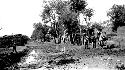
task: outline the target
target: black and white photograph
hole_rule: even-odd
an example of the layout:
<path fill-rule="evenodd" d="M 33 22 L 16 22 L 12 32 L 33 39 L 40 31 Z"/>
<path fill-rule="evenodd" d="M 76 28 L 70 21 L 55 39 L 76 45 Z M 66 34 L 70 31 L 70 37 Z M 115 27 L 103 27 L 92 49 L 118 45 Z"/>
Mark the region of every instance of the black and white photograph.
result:
<path fill-rule="evenodd" d="M 125 70 L 125 0 L 0 0 L 0 70 Z"/>

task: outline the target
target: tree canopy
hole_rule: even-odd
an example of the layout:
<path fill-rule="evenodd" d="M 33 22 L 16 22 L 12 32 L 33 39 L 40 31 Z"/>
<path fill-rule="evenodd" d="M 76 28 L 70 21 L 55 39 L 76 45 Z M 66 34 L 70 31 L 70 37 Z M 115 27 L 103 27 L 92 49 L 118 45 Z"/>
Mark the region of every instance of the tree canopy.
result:
<path fill-rule="evenodd" d="M 45 38 L 48 33 L 48 31 L 50 27 L 45 24 L 43 24 L 39 22 L 40 23 L 34 23 L 34 30 L 32 34 L 31 38 L 35 40 L 39 39 L 43 41 L 45 41 Z"/>
<path fill-rule="evenodd" d="M 80 34 L 82 30 L 80 29 L 82 29 L 79 21 L 80 20 L 79 15 L 80 17 L 80 13 L 84 14 L 85 17 L 86 15 L 86 20 L 90 20 L 92 15 L 93 15 L 93 9 L 89 8 L 87 10 L 86 6 L 88 5 L 86 0 L 70 0 L 66 1 L 60 0 L 50 0 L 52 1 L 48 1 L 48 3 L 46 3 L 43 7 L 43 12 L 41 14 L 42 22 L 43 20 L 44 24 L 51 23 L 51 25 L 50 29 L 48 33 L 55 38 L 58 38 L 63 35 L 65 29 L 67 33 L 70 37 L 71 38 L 69 39 L 74 39 L 72 38 L 71 37 L 75 36 L 75 33 L 79 34 L 79 32 Z M 37 26 L 36 24 L 34 28 L 36 29 L 33 32 L 32 37 L 34 37 L 36 39 L 43 37 L 45 33 L 43 35 L 43 32 L 47 29 L 44 29 L 43 25 L 42 25 L 38 23 L 37 22 Z M 83 18 L 84 20 L 84 17 Z M 90 19 L 87 19 L 88 18 Z M 84 31 L 84 28 L 83 29 Z"/>
<path fill-rule="evenodd" d="M 109 16 L 111 21 L 112 21 L 113 27 L 112 26 L 113 31 L 117 31 L 117 28 L 121 26 L 125 26 L 125 5 L 118 5 L 114 4 L 107 14 Z"/>

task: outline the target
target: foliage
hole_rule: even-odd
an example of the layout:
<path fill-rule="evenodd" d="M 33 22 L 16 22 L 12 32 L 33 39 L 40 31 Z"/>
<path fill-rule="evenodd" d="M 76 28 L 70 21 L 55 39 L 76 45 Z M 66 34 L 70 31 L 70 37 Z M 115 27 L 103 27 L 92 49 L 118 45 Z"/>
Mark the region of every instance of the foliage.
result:
<path fill-rule="evenodd" d="M 71 8 L 69 8 L 73 11 L 78 12 L 84 10 L 87 5 L 87 2 L 84 0 L 70 0 L 71 4 Z"/>
<path fill-rule="evenodd" d="M 16 45 L 17 46 L 24 46 L 26 43 L 27 45 L 27 43 L 30 39 L 28 36 L 20 34 L 15 34 L 17 35 L 6 35 L 2 37 L 0 37 L 0 46 L 5 48 L 10 47 L 12 47 Z"/>
<path fill-rule="evenodd" d="M 68 34 L 70 34 L 75 33 L 78 29 L 78 22 L 76 14 L 72 12 L 68 13 L 64 13 L 66 14 L 62 15 L 60 19 L 61 20 L 60 24 L 61 22 L 65 27 L 67 30 Z"/>
<path fill-rule="evenodd" d="M 91 18 L 94 14 L 94 10 L 92 8 L 88 8 L 87 10 L 86 8 L 84 12 L 83 12 L 85 15 L 86 16 L 85 20 L 86 22 L 88 17 L 89 22 Z"/>
<path fill-rule="evenodd" d="M 94 11 L 92 8 L 85 9 L 85 12 L 84 12 L 86 16 L 91 17 L 93 15 Z"/>
<path fill-rule="evenodd" d="M 64 30 L 66 29 L 66 30 L 68 34 L 69 35 L 70 35 L 70 39 L 74 39 L 72 38 L 71 37 L 76 36 L 73 34 L 78 33 L 80 33 L 80 29 L 79 18 L 79 14 L 81 13 L 87 16 L 87 18 L 88 16 L 90 21 L 90 19 L 93 14 L 93 9 L 86 9 L 87 3 L 85 0 L 71 0 L 67 1 L 57 0 L 52 0 L 54 1 L 49 1 L 49 3 L 45 5 L 43 11 L 41 15 L 43 21 L 45 21 L 45 23 L 49 23 L 47 22 L 51 23 L 51 27 L 52 25 L 50 32 L 50 33 L 53 37 L 57 37 L 58 38 L 62 35 Z M 87 12 L 84 12 L 85 11 Z"/>
<path fill-rule="evenodd" d="M 50 33 L 52 37 L 57 37 L 56 30 L 53 28 L 51 28 L 49 32 L 49 35 Z"/>
<path fill-rule="evenodd" d="M 67 3 L 65 2 L 67 1 L 57 0 L 52 0 L 54 1 L 50 1 L 48 2 L 50 3 L 45 5 L 42 13 L 41 14 L 42 20 L 46 23 L 51 22 L 51 20 L 55 20 L 56 18 L 54 14 L 62 14 L 64 9 L 65 9 Z M 56 11 L 57 12 L 53 13 L 54 9 Z"/>
<path fill-rule="evenodd" d="M 79 13 L 85 10 L 85 8 L 87 5 L 86 1 L 82 0 L 70 0 L 69 3 L 69 5 L 68 5 L 66 10 L 65 13 L 63 13 L 60 17 L 61 21 L 64 25 L 68 31 L 68 34 L 76 33 L 80 32 L 79 29 L 80 31 L 78 17 L 79 17 Z"/>
<path fill-rule="evenodd" d="M 94 25 L 93 23 L 91 27 L 94 28 L 98 29 L 100 31 L 104 28 L 101 24 L 97 23 L 94 23 Z"/>
<path fill-rule="evenodd" d="M 107 14 L 109 16 L 110 16 L 113 26 L 113 28 L 112 26 L 113 31 L 117 31 L 117 28 L 120 26 L 125 26 L 125 5 L 117 5 L 115 3 Z"/>
<path fill-rule="evenodd" d="M 49 4 L 50 5 L 45 5 L 44 10 L 41 16 L 41 17 L 45 18 L 44 17 L 50 18 L 49 19 L 53 18 L 55 21 L 55 17 L 54 19 L 53 16 L 51 12 L 53 9 L 56 10 L 56 14 L 60 15 L 57 17 L 59 18 L 57 22 L 60 24 L 62 24 L 63 27 L 63 24 L 65 28 L 68 29 L 69 35 L 73 30 L 73 32 L 78 29 L 79 29 L 78 26 L 78 21 L 77 16 L 78 18 L 78 13 L 83 10 L 84 10 L 87 5 L 86 1 L 82 0 L 73 0 L 67 1 L 58 0 L 54 1 L 50 1 Z M 50 19 L 49 21 L 51 21 Z"/>
<path fill-rule="evenodd" d="M 62 15 L 64 12 L 64 10 L 66 6 L 67 2 L 66 1 L 58 0 L 52 0 L 54 1 L 49 1 L 49 4 L 46 4 L 44 7 L 43 11 L 41 15 L 42 19 L 45 23 L 49 23 L 47 22 L 51 23 L 51 28 L 49 32 L 53 37 L 58 37 L 63 34 L 64 27 L 63 24 L 60 23 L 58 19 L 60 15 Z"/>
<path fill-rule="evenodd" d="M 46 41 L 45 38 L 48 33 L 48 31 L 50 27 L 44 24 L 44 25 L 41 23 L 36 23 L 35 22 L 34 27 L 35 28 L 32 34 L 31 38 L 35 40 L 39 39 L 45 41 Z"/>

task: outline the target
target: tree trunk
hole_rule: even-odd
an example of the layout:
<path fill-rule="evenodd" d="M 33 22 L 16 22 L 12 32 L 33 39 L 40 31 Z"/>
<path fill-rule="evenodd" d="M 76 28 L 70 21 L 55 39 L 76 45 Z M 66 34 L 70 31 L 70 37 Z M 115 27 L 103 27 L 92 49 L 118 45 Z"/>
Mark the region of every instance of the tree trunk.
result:
<path fill-rule="evenodd" d="M 43 37 L 43 42 L 45 42 L 45 34 Z"/>
<path fill-rule="evenodd" d="M 83 38 L 83 34 L 81 40 L 82 44 L 80 45 L 84 45 L 84 43 L 82 42 L 84 42 Z"/>
<path fill-rule="evenodd" d="M 59 36 L 59 41 L 58 41 L 60 45 L 61 41 L 62 36 Z"/>
<path fill-rule="evenodd" d="M 54 36 L 54 40 L 53 40 L 56 45 L 56 38 Z"/>
<path fill-rule="evenodd" d="M 70 39 L 71 45 L 73 40 L 72 38 L 72 34 L 70 34 Z"/>
<path fill-rule="evenodd" d="M 73 34 L 70 34 L 70 40 L 71 44 L 75 45 L 74 44 L 74 39 L 75 35 L 73 38 Z"/>

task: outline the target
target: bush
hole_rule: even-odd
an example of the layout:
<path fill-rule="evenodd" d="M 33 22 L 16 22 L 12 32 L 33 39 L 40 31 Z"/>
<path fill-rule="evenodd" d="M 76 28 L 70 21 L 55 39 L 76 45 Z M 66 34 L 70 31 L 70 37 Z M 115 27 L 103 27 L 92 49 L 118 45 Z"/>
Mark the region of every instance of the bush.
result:
<path fill-rule="evenodd" d="M 7 36 L 0 37 L 0 47 L 3 48 L 7 48 L 15 46 L 23 46 L 28 43 L 26 42 L 31 39 L 28 37 L 28 36 L 20 34 L 15 34 L 17 35 L 7 35 L 9 36 L 5 35 Z"/>
<path fill-rule="evenodd" d="M 115 41 L 111 40 L 106 42 L 106 47 L 105 48 L 109 49 L 118 48 L 119 47 Z"/>

